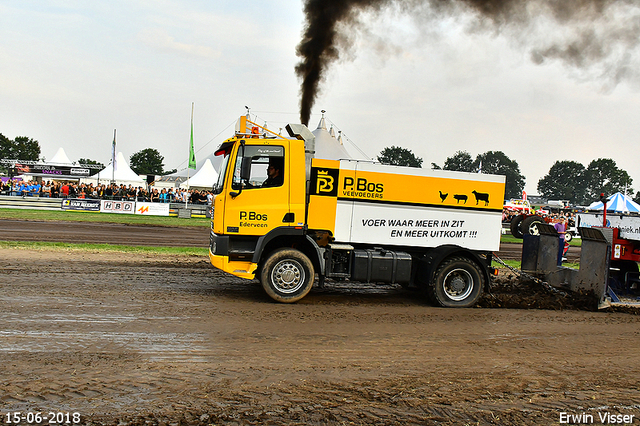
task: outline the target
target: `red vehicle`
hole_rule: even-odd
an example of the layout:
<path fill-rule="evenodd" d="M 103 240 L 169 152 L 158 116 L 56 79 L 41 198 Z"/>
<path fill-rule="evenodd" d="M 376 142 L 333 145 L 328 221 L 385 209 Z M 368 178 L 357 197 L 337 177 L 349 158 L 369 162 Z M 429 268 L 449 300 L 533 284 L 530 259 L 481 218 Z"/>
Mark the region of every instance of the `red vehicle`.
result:
<path fill-rule="evenodd" d="M 510 199 L 504 203 L 503 208 L 506 210 L 526 214 L 530 214 L 533 210 L 528 200 L 524 199 Z"/>
<path fill-rule="evenodd" d="M 584 213 L 578 214 L 577 227 L 589 228 L 594 227 L 600 229 L 611 244 L 610 275 L 610 286 L 626 292 L 639 292 L 640 275 L 638 271 L 638 262 L 640 262 L 640 216 L 635 216 L 616 213 L 608 215 L 604 213 Z"/>

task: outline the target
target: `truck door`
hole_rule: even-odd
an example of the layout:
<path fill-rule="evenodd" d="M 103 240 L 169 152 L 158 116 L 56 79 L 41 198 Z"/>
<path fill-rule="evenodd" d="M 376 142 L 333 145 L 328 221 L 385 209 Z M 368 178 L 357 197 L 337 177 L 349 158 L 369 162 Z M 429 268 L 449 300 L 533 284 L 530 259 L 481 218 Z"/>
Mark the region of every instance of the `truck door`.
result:
<path fill-rule="evenodd" d="M 289 172 L 285 166 L 286 141 L 279 140 L 272 145 L 266 141 L 259 145 L 247 144 L 239 146 L 233 170 L 231 190 L 226 193 L 224 231 L 226 235 L 264 235 L 272 229 L 279 226 L 287 225 L 287 214 L 289 210 Z"/>

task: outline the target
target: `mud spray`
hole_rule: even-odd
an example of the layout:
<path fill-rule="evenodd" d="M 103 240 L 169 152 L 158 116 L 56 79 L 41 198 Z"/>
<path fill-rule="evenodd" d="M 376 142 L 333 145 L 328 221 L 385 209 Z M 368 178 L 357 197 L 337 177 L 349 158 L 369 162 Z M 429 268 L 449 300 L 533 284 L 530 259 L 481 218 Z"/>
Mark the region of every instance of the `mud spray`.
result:
<path fill-rule="evenodd" d="M 419 20 L 421 15 L 435 16 L 442 19 L 466 14 L 471 15 L 477 26 L 498 34 L 505 29 L 530 44 L 529 49 L 532 62 L 541 63 L 550 59 L 558 59 L 575 68 L 587 68 L 599 62 L 601 75 L 615 85 L 621 80 L 629 78 L 637 79 L 638 68 L 633 62 L 633 50 L 638 46 L 640 30 L 640 1 L 634 0 L 306 0 L 304 8 L 306 22 L 303 37 L 296 51 L 301 60 L 295 70 L 301 81 L 300 119 L 302 123 L 308 125 L 312 109 L 321 83 L 329 65 L 339 59 L 345 48 L 345 43 L 340 44 L 341 34 L 358 29 L 361 13 L 376 13 L 388 8 L 395 8 Z M 540 31 L 531 33 L 533 22 L 544 18 L 555 26 L 556 32 Z"/>

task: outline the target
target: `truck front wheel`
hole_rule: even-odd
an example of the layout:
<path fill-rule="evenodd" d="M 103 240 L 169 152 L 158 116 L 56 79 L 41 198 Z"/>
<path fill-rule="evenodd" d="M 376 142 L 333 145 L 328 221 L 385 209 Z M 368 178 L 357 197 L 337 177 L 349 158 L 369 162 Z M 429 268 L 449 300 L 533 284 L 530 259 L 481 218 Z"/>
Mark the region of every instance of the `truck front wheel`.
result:
<path fill-rule="evenodd" d="M 438 268 L 434 277 L 433 283 L 427 287 L 427 293 L 431 300 L 437 304 L 444 307 L 471 307 L 479 300 L 482 294 L 485 280 L 477 264 L 473 261 L 464 257 L 454 257 L 443 262 Z"/>
<path fill-rule="evenodd" d="M 311 289 L 315 278 L 313 265 L 307 256 L 298 250 L 289 248 L 283 248 L 275 251 L 267 257 L 261 268 L 260 275 L 260 280 L 265 291 L 271 298 L 279 302 L 288 303 L 296 302 L 306 296 Z"/>

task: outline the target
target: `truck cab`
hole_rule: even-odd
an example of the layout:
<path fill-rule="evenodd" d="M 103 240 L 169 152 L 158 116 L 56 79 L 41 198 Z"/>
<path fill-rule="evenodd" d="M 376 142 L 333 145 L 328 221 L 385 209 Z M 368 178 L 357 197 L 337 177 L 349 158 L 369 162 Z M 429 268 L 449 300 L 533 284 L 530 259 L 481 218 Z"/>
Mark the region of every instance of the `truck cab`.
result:
<path fill-rule="evenodd" d="M 304 165 L 305 159 L 303 141 L 287 139 L 274 134 L 258 134 L 255 126 L 248 132 L 246 117 L 241 117 L 240 129 L 234 137 L 224 142 L 215 153 L 223 156 L 218 181 L 214 188 L 214 195 L 211 237 L 212 248 L 210 256 L 212 264 L 220 269 L 243 278 L 254 279 L 257 263 L 252 261 L 259 244 L 264 244 L 266 235 L 283 234 L 302 234 L 305 222 L 305 176 Z M 269 172 L 277 167 L 279 180 L 269 183 Z M 300 162 L 304 167 L 293 167 Z"/>

